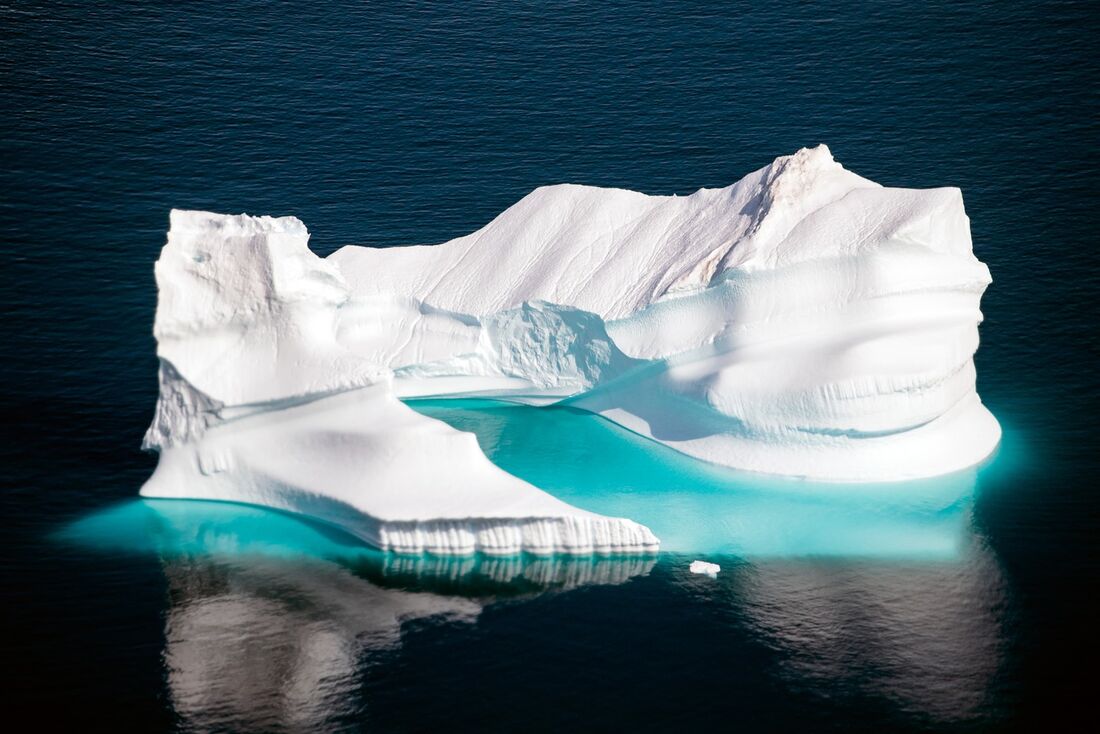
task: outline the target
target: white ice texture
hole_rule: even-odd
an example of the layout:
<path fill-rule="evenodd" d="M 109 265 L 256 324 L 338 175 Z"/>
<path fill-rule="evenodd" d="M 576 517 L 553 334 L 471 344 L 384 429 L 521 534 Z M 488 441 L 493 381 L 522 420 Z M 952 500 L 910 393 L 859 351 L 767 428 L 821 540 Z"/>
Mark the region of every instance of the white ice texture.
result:
<path fill-rule="evenodd" d="M 820 145 L 779 159 L 730 186 L 679 197 L 570 185 L 540 187 L 472 234 L 438 245 L 379 249 L 349 245 L 323 260 L 311 252 L 300 220 L 173 210 L 168 240 L 155 267 L 159 296 L 155 327 L 160 363 L 160 399 L 144 445 L 160 452 L 158 469 L 141 491 L 146 496 L 233 500 L 285 509 L 336 524 L 381 548 L 413 553 L 635 553 L 655 551 L 659 541 L 642 525 L 573 508 L 491 464 L 472 436 L 417 413 L 400 401 L 412 397 L 487 397 L 541 405 L 564 400 L 701 460 L 746 470 L 826 481 L 892 481 L 934 476 L 973 466 L 991 453 L 1000 439 L 999 424 L 977 398 L 973 360 L 989 271 L 974 255 L 960 190 L 886 188 L 848 172 Z"/>
<path fill-rule="evenodd" d="M 691 562 L 689 569 L 692 574 L 697 574 L 706 575 L 712 577 L 716 577 L 720 571 L 720 565 L 700 560 L 696 560 Z"/>

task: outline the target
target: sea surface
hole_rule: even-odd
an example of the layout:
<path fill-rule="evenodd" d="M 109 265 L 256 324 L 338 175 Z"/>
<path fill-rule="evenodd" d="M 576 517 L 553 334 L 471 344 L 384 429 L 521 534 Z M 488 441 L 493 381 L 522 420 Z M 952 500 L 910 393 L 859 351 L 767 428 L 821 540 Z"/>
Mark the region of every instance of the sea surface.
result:
<path fill-rule="evenodd" d="M 961 731 L 1067 729 L 1073 715 L 1095 711 L 1098 544 L 1097 207 L 1100 15 L 1094 3 L 732 3 L 720 9 L 705 3 L 239 3 L 20 2 L 0 5 L 0 273 L 3 309 L 0 578 L 5 720 L 34 721 L 36 731 Z M 493 461 L 576 504 L 645 521 L 666 540 L 663 554 L 649 559 L 409 558 L 380 553 L 330 529 L 280 513 L 229 504 L 137 500 L 156 459 L 138 449 L 157 396 L 153 269 L 173 207 L 301 217 L 319 255 L 353 243 L 383 247 L 438 242 L 473 231 L 538 185 L 569 182 L 680 194 L 728 184 L 779 156 L 824 141 L 846 167 L 889 186 L 962 188 L 978 255 L 993 271 L 977 358 L 979 393 L 1007 430 L 999 453 L 982 468 L 906 488 L 838 488 L 720 474 L 567 407 L 541 410 L 474 401 L 412 406 L 474 432 Z M 695 557 L 721 564 L 717 579 L 687 573 Z"/>

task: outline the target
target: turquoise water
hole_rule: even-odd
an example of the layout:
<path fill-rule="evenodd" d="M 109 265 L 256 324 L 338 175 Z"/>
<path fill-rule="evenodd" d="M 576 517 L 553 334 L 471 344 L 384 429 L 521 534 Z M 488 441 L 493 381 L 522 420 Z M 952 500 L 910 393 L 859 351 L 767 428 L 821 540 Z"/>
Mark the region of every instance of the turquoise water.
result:
<path fill-rule="evenodd" d="M 812 557 L 924 559 L 957 562 L 972 541 L 972 507 L 983 476 L 1010 471 L 1011 437 L 983 466 L 938 478 L 912 482 L 850 484 L 813 482 L 742 472 L 697 461 L 622 428 L 594 414 L 567 407 L 532 407 L 493 400 L 408 400 L 416 411 L 475 434 L 484 452 L 495 464 L 576 506 L 605 515 L 630 518 L 647 525 L 660 537 L 664 553 L 711 557 L 758 558 Z M 92 547 L 168 556 L 195 554 L 259 554 L 272 557 L 310 556 L 352 565 L 383 566 L 418 561 L 372 549 L 348 534 L 305 517 L 240 504 L 199 501 L 135 500 L 83 517 L 54 536 L 60 541 Z M 474 568 L 485 559 L 424 558 L 427 567 Z"/>
<path fill-rule="evenodd" d="M 53 535 L 54 542 L 93 552 L 141 555 L 171 563 L 190 558 L 245 564 L 257 559 L 279 562 L 321 562 L 328 566 L 342 568 L 382 586 L 446 594 L 460 593 L 466 596 L 506 596 L 599 583 L 619 583 L 650 570 L 656 562 L 655 558 L 537 557 L 465 557 L 411 556 L 382 552 L 337 529 L 302 517 L 254 506 L 216 502 L 136 499 L 116 504 L 64 526 Z"/>
<path fill-rule="evenodd" d="M 409 400 L 413 409 L 477 436 L 480 446 L 495 464 L 571 504 L 604 515 L 630 518 L 649 526 L 662 541 L 662 551 L 717 559 L 809 557 L 924 559 L 951 562 L 960 560 L 973 540 L 972 510 L 983 476 L 1010 473 L 1015 441 L 1011 435 L 983 466 L 941 477 L 911 482 L 847 484 L 814 482 L 742 472 L 697 461 L 587 412 L 568 407 L 531 407 L 494 400 Z M 245 505 L 196 501 L 135 500 L 83 517 L 55 536 L 64 542 L 166 556 L 193 554 L 260 554 L 271 557 L 310 556 L 347 564 L 378 567 L 402 563 L 401 557 L 371 549 L 342 531 L 302 517 Z M 426 566 L 474 569 L 483 559 L 425 559 Z"/>
<path fill-rule="evenodd" d="M 408 402 L 415 410 L 476 434 L 483 450 L 497 465 L 572 504 L 600 514 L 630 518 L 646 525 L 662 540 L 662 550 L 685 553 L 758 557 L 820 556 L 954 559 L 968 542 L 972 503 L 983 473 L 1004 470 L 1007 456 L 982 468 L 925 481 L 876 484 L 817 483 L 735 471 L 693 460 L 671 449 L 627 431 L 594 414 L 567 407 L 540 408 L 489 401 L 457 400 L 419 400 Z"/>

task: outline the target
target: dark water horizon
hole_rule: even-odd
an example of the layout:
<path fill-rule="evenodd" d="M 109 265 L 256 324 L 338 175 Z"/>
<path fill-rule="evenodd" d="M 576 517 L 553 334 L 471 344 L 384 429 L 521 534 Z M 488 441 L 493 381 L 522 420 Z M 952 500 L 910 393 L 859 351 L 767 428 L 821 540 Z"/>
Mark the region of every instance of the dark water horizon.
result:
<path fill-rule="evenodd" d="M 1086 652 L 1096 618 L 1097 549 L 1096 298 L 1100 265 L 1095 247 L 1100 13 L 1087 2 L 705 6 L 658 3 L 482 3 L 457 9 L 402 2 L 383 7 L 341 2 L 273 5 L 247 0 L 233 5 L 28 2 L 0 6 L 0 229 L 4 312 L 2 576 L 8 709 L 43 730 L 190 731 L 668 730 L 959 731 L 1065 728 L 1090 706 L 1096 676 Z M 723 572 L 715 579 L 690 575 L 682 551 L 628 560 L 403 559 L 381 554 L 307 521 L 240 506 L 136 500 L 156 458 L 138 450 L 157 396 L 153 264 L 163 244 L 170 208 L 299 216 L 320 256 L 347 244 L 383 246 L 440 242 L 473 231 L 537 186 L 565 182 L 680 194 L 731 183 L 778 156 L 824 142 L 847 169 L 888 186 L 961 188 L 977 254 L 992 270 L 977 361 L 979 393 L 1007 430 L 997 459 L 971 477 L 966 501 L 907 516 L 862 505 L 831 505 L 818 514 L 763 498 L 737 500 L 741 546 L 724 548 L 721 522 L 706 525 Z M 483 440 L 495 429 L 494 459 L 516 471 L 545 472 L 529 447 L 555 452 L 557 492 L 582 492 L 595 473 L 580 470 L 604 435 L 555 412 L 533 415 L 476 410 Z M 637 460 L 621 481 L 653 482 L 669 469 Z"/>

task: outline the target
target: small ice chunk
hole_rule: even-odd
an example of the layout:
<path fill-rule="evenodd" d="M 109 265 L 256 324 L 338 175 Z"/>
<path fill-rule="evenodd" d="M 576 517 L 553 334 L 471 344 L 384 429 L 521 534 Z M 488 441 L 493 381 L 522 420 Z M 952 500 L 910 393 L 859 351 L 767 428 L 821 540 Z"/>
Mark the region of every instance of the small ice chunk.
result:
<path fill-rule="evenodd" d="M 717 564 L 707 562 L 700 560 L 695 560 L 690 565 L 689 569 L 692 574 L 704 574 L 714 578 L 720 571 L 720 566 Z"/>

